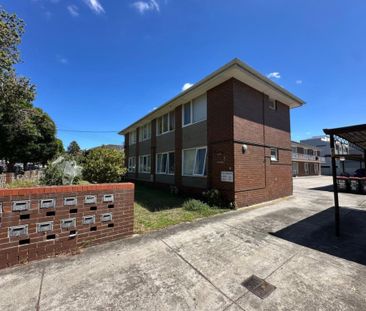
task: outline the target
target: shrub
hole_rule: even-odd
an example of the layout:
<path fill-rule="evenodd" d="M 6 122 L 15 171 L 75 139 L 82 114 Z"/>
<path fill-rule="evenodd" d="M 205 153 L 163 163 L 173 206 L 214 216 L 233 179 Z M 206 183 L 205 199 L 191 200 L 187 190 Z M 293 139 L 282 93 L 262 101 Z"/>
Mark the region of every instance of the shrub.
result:
<path fill-rule="evenodd" d="M 5 185 L 6 188 L 22 188 L 38 186 L 39 182 L 35 180 L 25 179 L 19 179 L 15 180 L 10 183 Z"/>
<path fill-rule="evenodd" d="M 88 153 L 85 159 L 83 170 L 83 178 L 88 181 L 92 183 L 110 183 L 117 182 L 121 181 L 122 176 L 127 172 L 126 168 L 124 166 L 124 153 L 118 150 L 108 148 L 104 147 L 100 147 L 92 150 Z"/>
<path fill-rule="evenodd" d="M 194 211 L 198 212 L 202 211 L 206 211 L 211 208 L 210 207 L 209 205 L 201 201 L 195 199 L 191 199 L 186 201 L 183 203 L 183 208 L 187 211 Z"/>
<path fill-rule="evenodd" d="M 222 207 L 226 206 L 225 202 L 223 199 L 221 194 L 219 190 L 215 189 L 211 189 L 206 192 L 203 193 L 203 195 L 208 205 L 212 207 L 216 206 L 217 207 Z"/>

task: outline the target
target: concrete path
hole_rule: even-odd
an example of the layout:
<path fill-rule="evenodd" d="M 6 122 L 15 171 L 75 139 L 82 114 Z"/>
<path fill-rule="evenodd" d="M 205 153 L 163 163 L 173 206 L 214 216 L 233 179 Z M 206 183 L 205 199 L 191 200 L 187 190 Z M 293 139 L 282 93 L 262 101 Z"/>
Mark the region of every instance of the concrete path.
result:
<path fill-rule="evenodd" d="M 192 310 L 366 310 L 366 196 L 342 194 L 340 200 L 342 206 L 342 238 L 336 239 L 333 233 L 332 193 L 323 188 L 331 183 L 331 179 L 327 177 L 299 178 L 294 180 L 294 197 L 247 209 L 243 209 L 193 223 L 180 225 L 166 230 L 90 248 L 78 256 L 56 258 L 0 271 L 0 310 Z M 276 287 L 273 293 L 265 299 L 260 299 L 242 285 L 243 281 L 254 274 Z"/>

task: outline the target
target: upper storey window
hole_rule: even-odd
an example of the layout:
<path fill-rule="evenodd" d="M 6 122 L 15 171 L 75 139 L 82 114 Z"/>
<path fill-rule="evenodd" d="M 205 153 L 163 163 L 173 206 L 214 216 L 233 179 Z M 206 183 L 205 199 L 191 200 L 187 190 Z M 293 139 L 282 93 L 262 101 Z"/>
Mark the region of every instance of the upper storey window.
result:
<path fill-rule="evenodd" d="M 129 145 L 131 145 L 136 144 L 137 136 L 136 131 L 133 131 L 129 133 Z"/>
<path fill-rule="evenodd" d="M 198 97 L 193 100 L 189 103 L 183 105 L 182 115 L 183 121 L 183 126 L 185 126 L 193 124 L 207 119 L 207 98 L 206 94 L 203 95 Z"/>
<path fill-rule="evenodd" d="M 175 115 L 174 111 L 172 111 L 156 119 L 157 123 L 156 121 L 157 131 L 157 135 L 161 135 L 174 130 L 175 128 Z"/>
<path fill-rule="evenodd" d="M 140 128 L 139 134 L 140 138 L 139 140 L 142 141 L 149 140 L 151 137 L 151 123 L 148 123 L 141 127 Z"/>

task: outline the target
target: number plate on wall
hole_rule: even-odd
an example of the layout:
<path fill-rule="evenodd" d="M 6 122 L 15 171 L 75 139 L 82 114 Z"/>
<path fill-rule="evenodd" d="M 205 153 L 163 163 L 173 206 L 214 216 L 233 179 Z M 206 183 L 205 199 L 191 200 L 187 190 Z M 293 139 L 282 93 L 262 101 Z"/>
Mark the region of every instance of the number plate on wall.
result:
<path fill-rule="evenodd" d="M 67 206 L 73 206 L 77 204 L 77 198 L 75 197 L 68 197 L 64 198 L 64 205 Z"/>
<path fill-rule="evenodd" d="M 93 195 L 86 195 L 84 198 L 84 203 L 87 204 L 93 204 L 97 203 L 97 196 Z"/>
<path fill-rule="evenodd" d="M 107 222 L 112 221 L 112 213 L 104 213 L 106 214 L 102 214 L 101 217 L 101 221 L 103 222 Z"/>
<path fill-rule="evenodd" d="M 30 209 L 30 201 L 14 201 L 12 204 L 12 211 L 25 211 Z"/>
<path fill-rule="evenodd" d="M 8 230 L 8 237 L 17 237 L 25 235 L 28 235 L 28 225 L 20 225 L 22 226 L 17 226 L 9 227 Z"/>
<path fill-rule="evenodd" d="M 51 208 L 55 208 L 56 204 L 54 203 L 56 203 L 55 199 L 42 199 L 40 203 L 40 208 L 44 209 Z"/>
<path fill-rule="evenodd" d="M 61 228 L 66 229 L 76 227 L 76 218 L 71 218 L 69 219 L 62 219 L 61 222 Z"/>

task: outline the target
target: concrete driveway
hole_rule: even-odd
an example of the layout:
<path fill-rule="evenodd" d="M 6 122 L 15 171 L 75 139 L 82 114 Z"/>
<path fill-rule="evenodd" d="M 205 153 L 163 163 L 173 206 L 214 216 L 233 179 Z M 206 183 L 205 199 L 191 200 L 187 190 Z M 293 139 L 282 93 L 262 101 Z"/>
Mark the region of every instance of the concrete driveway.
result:
<path fill-rule="evenodd" d="M 332 205 L 332 193 L 325 187 L 332 182 L 328 177 L 294 179 L 294 196 L 286 199 L 232 212 L 190 224 L 179 225 L 166 230 L 90 248 L 79 255 L 70 257 L 61 257 L 1 271 L 0 276 L 0 310 L 212 310 L 366 310 L 366 198 L 360 195 L 340 194 L 340 200 L 342 207 L 342 238 L 334 238 Z M 261 299 L 244 287 L 241 283 L 254 274 L 276 288 L 267 298 Z"/>

